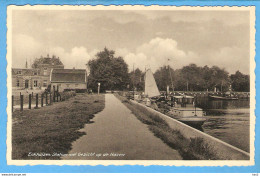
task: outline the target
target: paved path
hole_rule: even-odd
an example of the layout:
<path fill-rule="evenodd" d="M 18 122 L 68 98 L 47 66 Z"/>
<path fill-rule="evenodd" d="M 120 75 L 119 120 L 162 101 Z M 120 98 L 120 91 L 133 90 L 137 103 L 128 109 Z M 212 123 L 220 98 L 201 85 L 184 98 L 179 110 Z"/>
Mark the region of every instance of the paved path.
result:
<path fill-rule="evenodd" d="M 91 159 L 96 160 L 98 159 L 107 160 L 105 159 L 114 160 L 175 160 L 182 159 L 178 152 L 172 149 L 165 144 L 158 138 L 154 136 L 152 132 L 149 131 L 148 127 L 137 119 L 126 106 L 122 103 L 112 94 L 105 94 L 105 107 L 103 111 L 95 115 L 93 119 L 94 123 L 86 124 L 84 129 L 80 129 L 88 134 L 83 136 L 77 140 L 72 144 L 72 150 L 68 153 L 72 154 L 76 154 L 76 157 L 64 157 L 61 159 L 82 159 L 86 160 Z M 95 154 L 103 154 L 99 157 Z M 103 156 L 106 152 L 107 156 Z"/>

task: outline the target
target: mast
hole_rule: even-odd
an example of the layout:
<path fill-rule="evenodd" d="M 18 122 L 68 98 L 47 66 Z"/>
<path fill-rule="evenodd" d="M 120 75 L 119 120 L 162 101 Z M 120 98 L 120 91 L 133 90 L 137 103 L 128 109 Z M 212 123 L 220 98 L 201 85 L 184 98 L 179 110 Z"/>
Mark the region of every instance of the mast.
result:
<path fill-rule="evenodd" d="M 174 91 L 173 80 L 172 81 L 172 76 L 169 64 L 168 62 L 168 68 L 170 76 L 171 81 L 172 91 Z M 170 61 L 170 59 L 167 60 Z"/>
<path fill-rule="evenodd" d="M 135 76 L 134 63 L 133 65 L 133 98 L 134 100 L 135 90 Z"/>

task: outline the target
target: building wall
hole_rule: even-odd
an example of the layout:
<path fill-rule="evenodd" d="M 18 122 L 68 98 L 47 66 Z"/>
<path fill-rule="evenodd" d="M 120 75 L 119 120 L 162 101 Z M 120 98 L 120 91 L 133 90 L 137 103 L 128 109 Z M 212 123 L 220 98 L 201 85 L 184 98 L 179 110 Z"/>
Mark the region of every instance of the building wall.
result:
<path fill-rule="evenodd" d="M 86 83 L 51 83 L 51 87 L 52 89 L 54 85 L 56 90 L 58 85 L 59 87 L 59 91 L 61 92 L 65 90 L 63 89 L 71 89 L 76 90 L 74 89 L 79 89 L 84 90 L 82 89 L 87 89 Z"/>
<path fill-rule="evenodd" d="M 43 89 L 47 87 L 43 87 L 43 81 L 41 76 L 25 76 L 21 75 L 17 76 L 17 75 L 12 77 L 12 85 L 13 89 Z"/>
<path fill-rule="evenodd" d="M 13 89 L 27 89 L 25 85 L 26 80 L 28 80 L 28 89 L 46 89 L 48 85 L 50 85 L 51 84 L 50 79 L 50 74 L 52 69 L 64 69 L 64 66 L 62 65 L 54 65 L 46 64 L 42 64 L 38 66 L 40 67 L 36 69 L 29 69 L 27 70 L 31 70 L 31 74 L 30 75 L 26 74 L 25 73 L 27 69 L 19 69 L 15 69 L 14 73 L 12 76 L 12 85 Z M 17 74 L 17 71 L 21 71 L 22 72 L 21 74 Z M 37 86 L 36 86 L 34 81 L 37 81 Z M 17 80 L 19 80 L 19 85 L 18 87 Z M 34 72 L 38 73 L 36 74 L 38 75 L 34 75 Z"/>

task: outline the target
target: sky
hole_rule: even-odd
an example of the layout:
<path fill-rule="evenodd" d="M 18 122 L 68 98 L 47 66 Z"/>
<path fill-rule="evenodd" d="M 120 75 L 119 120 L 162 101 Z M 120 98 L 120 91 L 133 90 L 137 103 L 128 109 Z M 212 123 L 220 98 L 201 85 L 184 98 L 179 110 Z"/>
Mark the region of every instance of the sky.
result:
<path fill-rule="evenodd" d="M 15 68 L 24 68 L 26 59 L 30 65 L 34 59 L 49 54 L 50 56 L 54 55 L 60 58 L 66 68 L 85 68 L 85 64 L 91 59 L 95 58 L 96 53 L 104 49 L 104 47 L 115 51 L 115 56 L 122 56 L 128 65 L 130 70 L 134 67 L 142 70 L 149 67 L 154 71 L 164 65 L 169 65 L 176 70 L 192 63 L 202 66 L 208 65 L 210 67 L 214 65 L 224 69 L 230 73 L 234 73 L 238 70 L 245 74 L 249 74 L 250 46 L 250 21 L 249 11 L 198 11 L 170 10 L 164 11 L 160 10 L 156 11 L 150 10 L 133 10 L 129 11 L 119 10 L 101 10 L 103 11 L 89 10 L 13 10 L 12 23 L 12 66 Z"/>

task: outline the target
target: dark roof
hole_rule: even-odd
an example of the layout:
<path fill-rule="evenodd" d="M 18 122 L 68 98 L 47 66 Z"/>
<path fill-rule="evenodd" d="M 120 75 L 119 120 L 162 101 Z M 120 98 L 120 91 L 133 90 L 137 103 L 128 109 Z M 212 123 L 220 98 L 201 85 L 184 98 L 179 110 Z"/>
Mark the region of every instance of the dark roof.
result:
<path fill-rule="evenodd" d="M 85 83 L 86 77 L 86 70 L 82 69 L 53 69 L 52 71 L 51 78 L 51 82 L 66 82 L 71 83 L 69 82 L 76 83 Z"/>
<path fill-rule="evenodd" d="M 33 69 L 19 68 L 12 68 L 12 75 L 18 75 L 29 76 L 33 76 L 36 71 L 39 75 L 39 70 L 37 69 Z M 21 71 L 21 74 L 18 74 L 18 71 Z"/>

